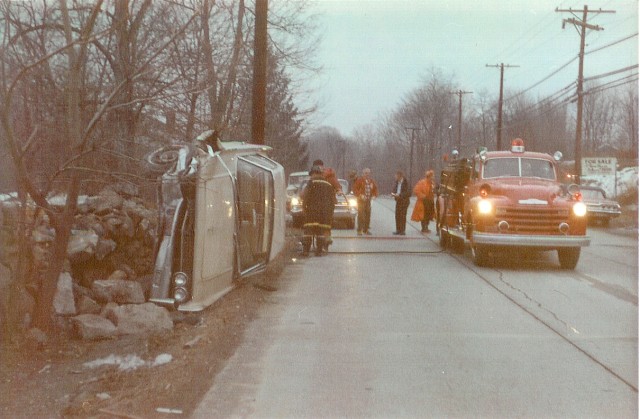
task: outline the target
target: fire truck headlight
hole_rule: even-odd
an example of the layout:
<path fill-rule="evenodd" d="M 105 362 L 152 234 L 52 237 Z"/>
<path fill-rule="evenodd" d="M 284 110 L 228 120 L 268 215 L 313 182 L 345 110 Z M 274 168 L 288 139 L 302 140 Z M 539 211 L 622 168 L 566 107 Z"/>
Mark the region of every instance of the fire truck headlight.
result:
<path fill-rule="evenodd" d="M 296 206 L 300 204 L 300 202 L 298 198 L 296 197 L 292 197 L 291 200 L 291 206 Z"/>
<path fill-rule="evenodd" d="M 585 204 L 582 202 L 578 202 L 574 204 L 573 208 L 573 212 L 576 216 L 581 217 L 585 216 L 587 212 L 587 208 Z"/>
<path fill-rule="evenodd" d="M 349 206 L 355 208 L 357 207 L 357 199 L 355 198 L 349 198 L 348 201 Z"/>
<path fill-rule="evenodd" d="M 478 209 L 479 213 L 484 215 L 489 214 L 492 212 L 493 208 L 491 201 L 485 199 L 478 201 Z"/>

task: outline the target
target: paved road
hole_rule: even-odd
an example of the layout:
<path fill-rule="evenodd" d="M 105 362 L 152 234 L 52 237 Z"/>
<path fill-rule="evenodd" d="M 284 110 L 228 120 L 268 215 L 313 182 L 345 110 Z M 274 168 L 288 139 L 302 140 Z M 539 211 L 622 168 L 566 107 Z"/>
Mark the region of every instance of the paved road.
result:
<path fill-rule="evenodd" d="M 246 333 L 244 343 L 232 357 L 194 413 L 195 418 L 228 417 L 579 417 L 638 417 L 638 323 L 638 239 L 609 234 L 605 229 L 592 230 L 593 246 L 584 252 L 576 271 L 560 271 L 555 253 L 504 255 L 491 268 L 475 268 L 467 254 L 457 255 L 440 251 L 435 235 L 423 237 L 412 222 L 406 237 L 391 236 L 394 224 L 391 201 L 380 198 L 373 204 L 373 237 L 355 237 L 355 231 L 334 230 L 335 241 L 331 255 L 298 260 L 286 268 L 263 310 Z"/>

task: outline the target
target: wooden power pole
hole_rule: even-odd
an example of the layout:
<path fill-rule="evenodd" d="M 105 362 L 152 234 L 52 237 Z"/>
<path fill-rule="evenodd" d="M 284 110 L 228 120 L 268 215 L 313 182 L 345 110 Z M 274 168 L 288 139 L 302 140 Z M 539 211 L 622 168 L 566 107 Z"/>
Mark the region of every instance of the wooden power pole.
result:
<path fill-rule="evenodd" d="M 586 4 L 582 10 L 582 20 L 575 14 L 581 10 L 577 9 L 560 9 L 556 8 L 555 12 L 567 12 L 573 14 L 576 18 L 563 19 L 562 24 L 563 30 L 567 22 L 573 24 L 579 32 L 580 36 L 579 69 L 577 83 L 577 103 L 575 149 L 575 163 L 574 167 L 576 178 L 576 183 L 580 183 L 581 171 L 581 153 L 582 131 L 583 97 L 583 87 L 584 51 L 585 45 L 586 29 L 590 29 L 598 31 L 605 29 L 599 26 L 587 23 L 588 13 L 616 13 L 612 10 L 589 10 Z"/>
<path fill-rule="evenodd" d="M 459 101 L 458 122 L 458 130 L 457 146 L 458 152 L 461 152 L 461 137 L 462 115 L 462 96 L 465 94 L 470 94 L 474 92 L 472 92 L 459 90 L 455 92 L 450 92 L 459 96 Z"/>
<path fill-rule="evenodd" d="M 256 0 L 255 7 L 254 61 L 253 66 L 253 83 L 252 106 L 252 141 L 256 144 L 265 144 L 266 95 L 267 73 L 267 24 L 268 0 Z"/>
<path fill-rule="evenodd" d="M 413 178 L 412 180 L 413 172 L 413 160 L 415 136 L 415 131 L 419 131 L 423 129 L 422 128 L 414 127 L 404 127 L 405 130 L 411 130 L 410 155 L 409 181 L 409 185 L 413 185 Z"/>
<path fill-rule="evenodd" d="M 498 65 L 486 65 L 486 67 L 493 67 L 500 68 L 500 86 L 498 107 L 497 124 L 496 150 L 502 150 L 502 119 L 503 97 L 503 86 L 504 72 L 504 68 L 519 67 L 519 65 L 511 65 L 502 63 Z"/>

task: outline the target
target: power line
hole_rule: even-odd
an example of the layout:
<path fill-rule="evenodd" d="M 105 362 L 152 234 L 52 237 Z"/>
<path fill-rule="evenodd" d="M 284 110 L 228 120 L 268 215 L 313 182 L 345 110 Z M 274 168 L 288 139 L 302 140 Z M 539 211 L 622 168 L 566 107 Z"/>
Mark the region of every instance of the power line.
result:
<path fill-rule="evenodd" d="M 597 93 L 617 87 L 621 85 L 627 84 L 637 80 L 638 73 L 634 73 L 626 76 L 606 83 L 601 85 L 596 86 L 591 89 L 584 92 L 584 95 Z M 622 81 L 626 79 L 630 79 L 623 82 Z M 613 84 L 618 83 L 620 84 Z"/>
<path fill-rule="evenodd" d="M 585 55 L 587 55 L 601 50 L 612 46 L 632 38 L 638 36 L 638 32 L 623 38 L 604 45 L 595 49 L 585 52 Z"/>
<path fill-rule="evenodd" d="M 504 101 L 509 101 L 519 96 L 536 87 L 544 82 L 565 68 L 580 57 L 576 56 L 542 79 L 531 86 L 509 97 Z"/>
<path fill-rule="evenodd" d="M 594 76 L 588 77 L 583 79 L 584 82 L 589 81 L 605 77 L 612 75 L 617 74 L 638 68 L 638 64 L 636 64 L 631 66 L 609 72 Z"/>
<path fill-rule="evenodd" d="M 539 81 L 535 83 L 529 87 L 503 100 L 505 101 L 509 101 L 529 91 L 538 86 L 552 77 L 571 64 L 579 58 L 579 56 L 576 56 L 549 74 Z M 612 46 L 625 41 L 639 35 L 636 33 L 620 39 L 592 50 L 585 52 L 585 55 L 593 53 Z"/>

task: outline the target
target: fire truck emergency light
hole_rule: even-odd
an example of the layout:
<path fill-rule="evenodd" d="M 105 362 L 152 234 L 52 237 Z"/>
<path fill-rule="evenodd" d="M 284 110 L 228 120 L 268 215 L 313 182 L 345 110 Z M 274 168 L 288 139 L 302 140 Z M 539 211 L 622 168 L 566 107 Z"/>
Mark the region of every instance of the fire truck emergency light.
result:
<path fill-rule="evenodd" d="M 515 153 L 522 153 L 525 151 L 524 142 L 521 138 L 517 138 L 513 140 L 512 139 L 511 147 L 511 151 Z"/>

